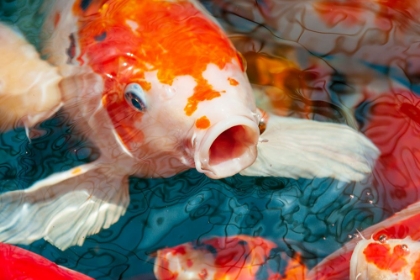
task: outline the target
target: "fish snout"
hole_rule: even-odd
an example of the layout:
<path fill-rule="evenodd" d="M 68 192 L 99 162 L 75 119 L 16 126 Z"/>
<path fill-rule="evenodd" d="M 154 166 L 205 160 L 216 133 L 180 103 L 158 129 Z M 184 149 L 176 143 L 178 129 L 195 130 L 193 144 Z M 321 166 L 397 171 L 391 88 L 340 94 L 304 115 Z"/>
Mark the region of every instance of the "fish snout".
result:
<path fill-rule="evenodd" d="M 203 133 L 197 133 L 195 141 L 195 146 L 194 159 L 196 169 L 211 178 L 216 179 L 235 175 L 236 174 L 252 164 L 255 160 L 257 156 L 257 145 L 259 137 L 259 129 L 256 121 L 252 117 L 240 116 L 232 116 L 220 121 L 215 124 Z"/>

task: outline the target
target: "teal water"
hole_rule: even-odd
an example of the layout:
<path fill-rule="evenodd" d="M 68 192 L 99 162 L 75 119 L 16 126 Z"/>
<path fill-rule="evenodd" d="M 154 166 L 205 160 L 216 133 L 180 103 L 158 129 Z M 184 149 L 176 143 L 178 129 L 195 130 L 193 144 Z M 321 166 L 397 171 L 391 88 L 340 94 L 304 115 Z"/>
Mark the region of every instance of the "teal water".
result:
<path fill-rule="evenodd" d="M 356 232 L 382 220 L 418 199 L 416 181 L 410 171 L 417 169 L 398 165 L 404 159 L 400 151 L 408 149 L 411 156 L 416 160 L 414 140 L 418 130 L 416 70 L 407 71 L 394 60 L 399 56 L 387 53 L 388 57 L 373 53 L 371 57 L 365 55 L 363 44 L 355 51 L 345 49 L 353 42 L 348 38 L 336 39 L 336 47 L 316 43 L 317 33 L 296 39 L 294 33 L 276 25 L 269 12 L 288 13 L 277 6 L 269 7 L 270 1 L 259 1 L 259 12 L 251 12 L 255 1 L 202 1 L 230 32 L 244 35 L 252 40 L 251 45 L 272 54 L 276 54 L 276 49 L 293 50 L 296 62 L 310 72 L 318 74 L 311 81 L 311 87 L 305 98 L 315 101 L 309 118 L 321 120 L 357 124 L 384 152 L 375 174 L 364 182 L 346 183 L 326 178 L 310 180 L 302 179 L 243 177 L 239 175 L 221 180 L 212 180 L 192 170 L 167 179 L 150 179 L 130 178 L 130 203 L 127 213 L 110 228 L 88 238 L 83 246 L 74 246 L 62 252 L 42 239 L 24 247 L 55 262 L 98 279 L 153 279 L 153 254 L 158 249 L 209 237 L 243 234 L 260 236 L 273 241 L 278 245 L 269 258 L 268 265 L 276 271 L 282 271 L 287 263 L 282 254 L 292 255 L 299 251 L 305 264 L 311 267 L 352 238 Z M 96 149 L 85 139 L 75 133 L 65 114 L 59 112 L 55 117 L 41 124 L 44 135 L 29 142 L 23 129 L 16 129 L 0 135 L 0 192 L 26 188 L 36 181 L 54 173 L 94 160 L 98 155 Z M 0 0 L 0 19 L 17 26 L 33 44 L 38 45 L 38 34 L 43 18 L 37 11 L 42 1 L 18 0 Z M 401 91 L 391 90 L 391 95 L 380 93 L 370 97 L 365 91 L 375 91 L 376 79 L 378 84 L 396 81 L 409 92 L 399 104 L 398 113 L 389 116 L 395 96 Z M 296 106 L 289 111 L 291 115 L 302 116 L 302 99 L 292 96 Z M 304 20 L 289 20 L 291 25 L 304 26 Z M 373 82 L 366 83 L 364 75 L 372 77 Z M 325 108 L 319 105 L 321 101 L 332 106 Z M 401 103 L 413 106 L 404 111 Z M 393 39 L 390 43 L 399 47 L 399 41 Z M 289 7 L 290 15 L 299 7 Z M 262 271 L 258 279 L 266 279 Z M 309 66 L 308 60 L 319 64 Z M 397 134 L 403 128 L 403 135 Z M 357 73 L 363 70 L 366 74 Z"/>

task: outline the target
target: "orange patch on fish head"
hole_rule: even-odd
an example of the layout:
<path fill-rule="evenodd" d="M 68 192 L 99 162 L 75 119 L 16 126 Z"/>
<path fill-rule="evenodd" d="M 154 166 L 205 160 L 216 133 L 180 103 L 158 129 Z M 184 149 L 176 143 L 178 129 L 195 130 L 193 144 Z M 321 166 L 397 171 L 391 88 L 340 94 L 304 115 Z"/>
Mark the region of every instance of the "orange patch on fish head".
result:
<path fill-rule="evenodd" d="M 80 17 L 78 37 L 81 51 L 77 59 L 81 64 L 88 63 L 94 71 L 103 77 L 105 86 L 102 100 L 105 107 L 118 135 L 123 143 L 128 147 L 132 142 L 143 143 L 146 132 L 139 131 L 144 114 L 148 114 L 148 110 L 136 110 L 125 96 L 125 88 L 130 84 L 139 84 L 147 97 L 149 89 L 161 87 L 163 85 L 171 86 L 176 78 L 184 76 L 191 76 L 196 83 L 192 94 L 187 98 L 183 113 L 190 117 L 197 109 L 199 103 L 220 97 L 224 91 L 215 90 L 203 76 L 209 64 L 214 64 L 221 69 L 233 61 L 239 66 L 243 64 L 240 57 L 226 36 L 216 24 L 210 20 L 189 1 L 170 1 L 100 0 L 87 2 L 79 0 L 73 5 L 73 11 Z M 145 73 L 156 72 L 158 82 L 152 82 L 145 80 Z M 148 99 L 156 101 L 157 97 L 149 96 Z M 156 108 L 160 104 L 152 104 Z"/>
<path fill-rule="evenodd" d="M 197 119 L 196 123 L 196 127 L 199 129 L 205 129 L 209 127 L 210 126 L 210 122 L 206 116 L 204 116 L 202 117 L 198 119 Z"/>
<path fill-rule="evenodd" d="M 234 79 L 229 77 L 228 80 L 230 84 L 230 85 L 235 86 L 236 86 L 240 83 L 238 81 Z"/>
<path fill-rule="evenodd" d="M 214 178 L 233 175 L 251 164 L 256 156 L 256 147 L 259 135 L 258 130 L 255 103 L 251 87 L 245 73 L 245 63 L 218 24 L 211 20 L 201 9 L 198 3 L 185 0 L 172 1 L 158 0 L 141 1 L 131 0 L 101 0 L 81 1 L 74 3 L 73 9 L 78 19 L 78 32 L 73 36 L 78 48 L 73 61 L 88 66 L 103 79 L 102 105 L 112 122 L 113 132 L 119 146 L 123 145 L 124 151 L 137 159 L 146 159 L 152 163 L 160 162 L 159 171 L 151 164 L 155 171 L 140 171 L 135 175 L 144 176 L 171 176 L 192 167 Z M 230 144 L 235 152 L 226 156 L 214 151 L 223 150 L 225 145 L 216 146 L 223 141 L 217 141 L 222 134 L 230 136 Z M 200 119 L 205 115 L 208 121 Z M 239 137 L 237 131 L 245 137 Z M 235 164 L 230 164 L 234 158 Z"/>

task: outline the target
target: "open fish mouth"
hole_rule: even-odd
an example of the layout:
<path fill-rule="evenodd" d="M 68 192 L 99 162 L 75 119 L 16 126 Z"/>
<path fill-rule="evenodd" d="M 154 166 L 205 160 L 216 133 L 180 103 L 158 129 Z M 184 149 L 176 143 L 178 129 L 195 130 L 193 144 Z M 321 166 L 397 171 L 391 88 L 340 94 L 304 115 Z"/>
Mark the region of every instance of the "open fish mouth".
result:
<path fill-rule="evenodd" d="M 196 143 L 197 144 L 194 156 L 195 166 L 198 171 L 204 173 L 209 177 L 214 179 L 226 177 L 234 175 L 252 164 L 255 160 L 257 156 L 257 146 L 259 135 L 259 130 L 255 121 L 243 116 L 234 116 L 218 123 L 212 127 L 204 134 L 199 136 Z"/>

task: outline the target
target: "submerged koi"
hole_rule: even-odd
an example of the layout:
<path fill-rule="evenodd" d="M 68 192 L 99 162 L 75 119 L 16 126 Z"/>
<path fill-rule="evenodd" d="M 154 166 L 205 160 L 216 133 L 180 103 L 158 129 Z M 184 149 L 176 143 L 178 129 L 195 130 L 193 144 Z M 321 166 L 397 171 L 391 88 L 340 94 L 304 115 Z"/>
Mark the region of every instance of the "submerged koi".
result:
<path fill-rule="evenodd" d="M 350 279 L 356 279 L 360 280 L 367 279 L 420 279 L 420 242 L 411 240 L 410 238 L 404 239 L 391 239 L 387 240 L 384 238 L 378 241 L 373 239 L 360 241 L 355 248 L 350 261 Z"/>
<path fill-rule="evenodd" d="M 247 61 L 247 73 L 250 81 L 253 85 L 254 93 L 258 107 L 278 116 L 294 116 L 305 119 L 312 118 L 316 115 L 327 119 L 345 123 L 354 128 L 358 127 L 357 123 L 354 117 L 354 113 L 346 107 L 339 104 L 334 104 L 329 100 L 312 100 L 314 95 L 319 95 L 315 92 L 321 88 L 316 84 L 323 83 L 327 77 L 326 73 L 322 73 L 320 62 L 310 56 L 307 57 L 307 68 L 301 69 L 292 59 L 281 56 L 267 54 L 263 51 L 259 52 L 249 51 L 242 53 Z M 325 91 L 325 96 L 330 95 Z"/>
<path fill-rule="evenodd" d="M 323 177 L 331 176 L 344 181 L 360 180 L 370 173 L 378 152 L 375 146 L 361 134 L 344 125 L 271 116 L 267 118 L 256 108 L 251 86 L 246 76 L 244 62 L 220 27 L 198 2 L 193 0 L 92 0 L 58 0 L 45 3 L 47 16 L 42 33 L 42 51 L 50 63 L 59 68 L 62 79 L 60 86 L 64 109 L 79 130 L 94 142 L 101 154 L 98 160 L 50 176 L 25 190 L 0 194 L 0 241 L 28 244 L 37 239 L 44 238 L 62 250 L 76 244 L 82 245 L 86 237 L 112 225 L 124 214 L 129 203 L 128 177 L 169 177 L 192 167 L 214 179 L 239 174 L 252 176 Z M 268 119 L 264 133 L 260 135 L 263 118 Z"/>
<path fill-rule="evenodd" d="M 85 280 L 94 279 L 87 276 L 56 264 L 34 253 L 12 245 L 0 243 L 0 279 L 22 279 L 41 280 L 45 279 L 66 280 Z"/>
<path fill-rule="evenodd" d="M 254 237 L 239 235 L 238 236 L 213 238 L 193 243 L 187 243 L 170 248 L 158 250 L 154 268 L 154 272 L 156 277 L 161 280 L 176 279 L 200 279 L 204 280 L 215 279 L 237 279 L 250 280 L 255 279 L 257 273 L 262 265 L 264 265 L 270 253 L 271 249 L 275 248 L 277 244 L 259 237 Z"/>
<path fill-rule="evenodd" d="M 273 271 L 270 267 L 269 262 L 272 253 L 272 249 L 278 247 L 275 243 L 260 237 L 256 237 L 241 235 L 226 237 L 217 237 L 199 241 L 182 244 L 174 247 L 162 249 L 157 251 L 156 259 L 154 269 L 155 276 L 160 280 L 169 279 L 203 279 L 201 280 L 220 279 L 229 280 L 234 279 L 249 280 L 262 279 L 262 274 L 269 280 L 277 280 L 281 279 L 290 280 L 295 280 L 304 279 L 307 272 L 306 266 L 302 263 L 300 254 L 290 257 L 284 253 L 280 253 L 282 259 L 287 261 L 287 266 L 281 271 Z M 278 252 L 272 255 L 277 257 Z"/>

